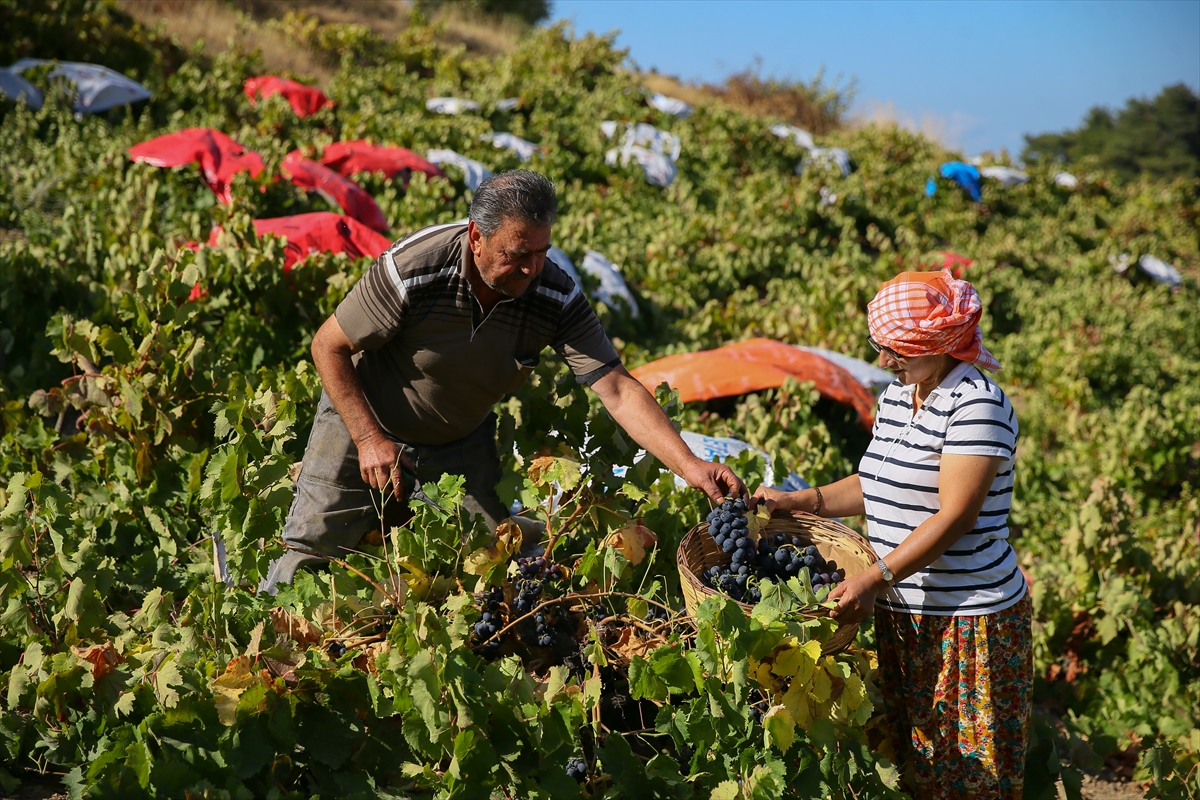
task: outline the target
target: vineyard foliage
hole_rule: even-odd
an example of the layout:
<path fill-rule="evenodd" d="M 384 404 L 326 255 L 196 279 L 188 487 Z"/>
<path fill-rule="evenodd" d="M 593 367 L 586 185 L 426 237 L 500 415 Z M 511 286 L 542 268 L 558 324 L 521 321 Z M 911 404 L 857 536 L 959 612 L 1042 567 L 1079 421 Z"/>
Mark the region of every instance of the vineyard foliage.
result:
<path fill-rule="evenodd" d="M 628 365 L 759 335 L 869 358 L 865 306 L 881 282 L 903 269 L 939 265 L 947 249 L 964 255 L 985 305 L 984 337 L 1005 367 L 998 379 L 1017 407 L 1022 429 L 1012 523 L 1019 555 L 1034 582 L 1037 719 L 1028 765 L 1029 797 L 1077 793 L 1077 768 L 1132 768 L 1157 796 L 1200 796 L 1200 300 L 1200 182 L 1117 183 L 1103 171 L 1080 173 L 1077 188 L 1056 186 L 1051 167 L 1033 166 L 1029 183 L 1008 190 L 988 184 L 982 206 L 952 190 L 925 197 L 924 180 L 956 154 L 903 129 L 870 127 L 826 135 L 819 144 L 847 148 L 855 171 L 795 170 L 804 151 L 769 132 L 770 121 L 705 103 L 684 121 L 653 111 L 609 38 L 535 29 L 512 54 L 486 61 L 443 46 L 419 25 L 391 43 L 357 27 L 311 23 L 294 31 L 342 60 L 328 93 L 338 105 L 301 121 L 278 96 L 250 106 L 240 88 L 261 69 L 253 54 L 125 55 L 157 93 L 143 108 L 75 119 L 62 86 L 41 111 L 0 107 L 0 719 L 0 789 L 38 771 L 60 774 L 74 796 L 345 797 L 901 797 L 880 729 L 870 626 L 845 656 L 819 657 L 828 623 L 805 621 L 782 596 L 766 598 L 751 617 L 718 598 L 683 616 L 674 547 L 709 507 L 647 459 L 617 478 L 636 450 L 594 398 L 549 354 L 524 389 L 498 405 L 505 501 L 519 500 L 548 524 L 572 591 L 593 596 L 594 609 L 576 616 L 575 648 L 548 654 L 513 646 L 485 659 L 471 643 L 476 593 L 502 579 L 509 550 L 460 515 L 461 481 L 450 475 L 428 491 L 440 510 L 416 502 L 414 522 L 269 599 L 254 590 L 273 556 L 321 386 L 307 354 L 312 335 L 368 264 L 317 254 L 283 274 L 281 241 L 255 238 L 252 219 L 334 208 L 273 176 L 290 150 L 358 138 L 415 149 L 450 148 L 501 171 L 521 164 L 480 137 L 505 130 L 541 145 L 529 166 L 556 180 L 562 209 L 554 241 L 576 260 L 596 249 L 621 266 L 643 313 L 597 306 Z M 686 408 L 665 391 L 659 399 L 682 428 L 743 439 L 774 455 L 774 472 L 827 482 L 853 472 L 866 442 L 852 412 L 821 399 L 810 385 L 790 383 L 777 390 Z M 232 206 L 219 205 L 194 168 L 164 170 L 128 161 L 129 145 L 186 127 L 216 127 L 265 158 L 261 178 L 237 177 Z M 399 237 L 422 226 L 464 218 L 472 195 L 452 167 L 450 180 L 360 175 Z M 682 138 L 678 179 L 666 190 L 647 185 L 638 166 L 606 166 L 604 119 L 657 124 Z M 1186 275 L 1177 291 L 1111 265 L 1122 254 L 1162 257 Z M 483 111 L 450 118 L 425 111 L 429 96 L 471 97 Z M 219 248 L 188 249 L 216 224 L 225 230 Z M 735 466 L 752 484 L 765 465 L 745 457 Z M 214 533 L 222 541 L 231 581 L 219 580 Z M 143 30 L 126 49 L 159 45 Z M 657 603 L 673 612 L 645 623 Z"/>

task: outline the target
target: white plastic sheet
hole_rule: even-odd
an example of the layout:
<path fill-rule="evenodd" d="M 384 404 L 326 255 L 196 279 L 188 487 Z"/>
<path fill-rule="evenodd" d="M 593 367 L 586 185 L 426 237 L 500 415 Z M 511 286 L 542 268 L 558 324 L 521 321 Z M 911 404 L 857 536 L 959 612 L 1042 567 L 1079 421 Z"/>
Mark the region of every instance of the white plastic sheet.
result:
<path fill-rule="evenodd" d="M 1177 269 L 1154 256 L 1146 254 L 1139 258 L 1137 264 L 1140 270 L 1159 283 L 1164 283 L 1176 289 L 1182 282 L 1182 275 Z M 1131 259 L 1128 253 L 1121 254 L 1109 257 L 1109 262 L 1117 274 L 1125 274 L 1131 266 Z"/>
<path fill-rule="evenodd" d="M 632 316 L 636 318 L 640 314 L 635 300 L 617 266 L 596 251 L 588 250 L 581 265 L 582 269 L 600 282 L 593 296 L 611 307 L 617 308 L 618 304 L 614 299 L 619 298 L 626 303 Z"/>
<path fill-rule="evenodd" d="M 496 148 L 509 149 L 516 153 L 522 161 L 529 160 L 538 151 L 538 145 L 507 132 L 486 134 L 482 137 L 484 141 L 491 141 Z"/>
<path fill-rule="evenodd" d="M 610 166 L 627 165 L 632 159 L 641 165 L 648 184 L 666 188 L 673 182 L 677 175 L 676 163 L 682 150 L 679 137 L 644 123 L 628 125 L 619 147 L 606 152 L 605 159 Z M 601 128 L 607 138 L 611 139 L 617 134 L 617 122 L 606 121 L 601 123 Z"/>
<path fill-rule="evenodd" d="M 795 492 L 804 489 L 811 488 L 811 485 L 803 478 L 793 471 L 784 480 L 779 486 L 773 487 L 780 491 L 789 492 Z"/>
<path fill-rule="evenodd" d="M 44 99 L 40 90 L 23 78 L 7 69 L 0 69 L 0 94 L 14 102 L 23 102 L 32 109 L 41 109 Z"/>
<path fill-rule="evenodd" d="M 547 253 L 547 257 L 563 270 L 573 280 L 576 285 L 582 289 L 583 285 L 578 272 L 573 262 L 567 254 L 556 245 L 552 245 Z"/>
<path fill-rule="evenodd" d="M 1011 188 L 1028 182 L 1030 178 L 1028 174 L 1020 170 L 1011 167 L 1001 166 L 989 166 L 981 169 L 980 174 L 984 177 L 995 180 L 1007 188 Z"/>
<path fill-rule="evenodd" d="M 1146 254 L 1140 257 L 1138 261 L 1139 268 L 1146 274 L 1158 282 L 1166 284 L 1174 288 L 1179 286 L 1182 282 L 1182 275 L 1177 269 L 1154 256 Z"/>
<path fill-rule="evenodd" d="M 772 133 L 781 138 L 791 138 L 797 146 L 807 149 L 811 149 L 815 147 L 815 143 L 812 134 L 805 130 L 790 124 L 781 123 L 774 126 L 770 129 Z"/>
<path fill-rule="evenodd" d="M 654 93 L 648 100 L 649 105 L 658 110 L 684 120 L 691 114 L 693 109 L 691 105 L 682 100 L 664 95 L 660 93 Z"/>
<path fill-rule="evenodd" d="M 426 103 L 426 109 L 441 114 L 456 115 L 465 111 L 477 111 L 480 107 L 479 103 L 474 101 L 460 98 L 444 97 L 430 98 Z"/>
<path fill-rule="evenodd" d="M 638 308 L 632 294 L 616 266 L 601 255 L 593 251 L 588 251 L 583 263 L 583 269 L 600 281 L 600 286 L 591 296 L 611 306 L 615 308 L 614 297 L 622 297 L 628 305 L 632 316 L 638 316 Z M 553 244 L 547 254 L 548 258 L 560 267 L 582 289 L 584 285 L 574 264 L 568 255 Z"/>
<path fill-rule="evenodd" d="M 49 77 L 63 77 L 76 85 L 77 93 L 72 108 L 78 114 L 103 112 L 116 107 L 150 99 L 153 95 L 146 87 L 122 74 L 103 66 L 76 62 L 59 62 L 50 70 Z M 42 59 L 22 58 L 8 69 L 13 73 L 19 73 L 29 68 L 52 62 Z"/>
<path fill-rule="evenodd" d="M 802 174 L 805 169 L 814 168 L 821 168 L 826 170 L 833 168 L 839 169 L 843 176 L 848 176 L 852 172 L 849 152 L 842 148 L 825 148 L 815 147 L 810 149 L 808 155 L 796 166 L 796 174 Z"/>
<path fill-rule="evenodd" d="M 520 99 L 519 97 L 511 97 L 509 98 L 501 99 L 495 103 L 495 107 L 499 110 L 506 111 L 510 111 L 514 109 L 519 105 Z"/>
<path fill-rule="evenodd" d="M 747 450 L 752 450 L 764 460 L 764 484 L 774 486 L 774 474 L 772 460 L 769 455 L 745 442 L 732 438 L 712 437 L 697 433 L 685 431 L 679 434 L 685 443 L 696 457 L 709 462 L 724 462 L 727 458 L 738 455 Z M 615 466 L 612 473 L 619 477 L 625 475 L 630 467 Z M 645 450 L 639 450 L 632 461 L 635 465 L 648 455 Z M 681 477 L 675 476 L 675 484 L 681 488 L 687 485 Z"/>
<path fill-rule="evenodd" d="M 766 453 L 742 441 L 733 438 L 713 437 L 691 432 L 684 431 L 680 435 L 694 455 L 706 461 L 712 462 L 723 461 L 729 457 L 738 455 L 747 450 L 752 450 L 761 456 L 764 461 L 764 482 L 768 485 L 774 485 L 774 476 L 772 458 Z"/>
<path fill-rule="evenodd" d="M 477 190 L 481 182 L 492 175 L 492 172 L 479 162 L 468 158 L 452 150 L 444 149 L 435 149 L 427 152 L 426 159 L 432 163 L 440 165 L 449 164 L 456 166 L 465 173 L 465 181 L 468 188 L 473 191 Z"/>
<path fill-rule="evenodd" d="M 1075 188 L 1078 184 L 1078 178 L 1069 172 L 1061 171 L 1056 174 L 1053 179 L 1055 184 L 1067 188 Z"/>

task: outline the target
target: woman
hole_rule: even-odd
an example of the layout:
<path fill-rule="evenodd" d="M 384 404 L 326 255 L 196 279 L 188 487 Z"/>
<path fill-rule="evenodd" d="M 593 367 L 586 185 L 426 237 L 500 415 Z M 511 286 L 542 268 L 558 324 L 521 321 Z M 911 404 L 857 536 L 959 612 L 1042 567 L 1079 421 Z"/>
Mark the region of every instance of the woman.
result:
<path fill-rule="evenodd" d="M 1001 366 L 983 346 L 980 329 L 981 303 L 971 284 L 943 273 L 904 273 L 885 283 L 868 308 L 869 342 L 897 379 L 881 395 L 871 442 L 855 476 L 824 486 L 787 494 L 763 486 L 754 494 L 771 508 L 796 509 L 830 517 L 866 514 L 868 538 L 881 558 L 875 567 L 846 580 L 829 595 L 839 603 L 831 615 L 841 623 L 855 623 L 875 612 L 882 687 L 887 718 L 900 763 L 918 798 L 1021 798 L 1032 687 L 1031 601 L 1007 536 L 1018 425 L 1008 398 L 981 370 L 997 371 Z"/>

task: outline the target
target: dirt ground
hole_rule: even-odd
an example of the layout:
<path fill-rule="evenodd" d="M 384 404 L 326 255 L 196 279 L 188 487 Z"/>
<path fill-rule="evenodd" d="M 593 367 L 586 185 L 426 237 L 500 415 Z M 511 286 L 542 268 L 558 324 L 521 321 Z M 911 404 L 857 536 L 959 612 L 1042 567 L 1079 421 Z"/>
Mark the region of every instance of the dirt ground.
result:
<path fill-rule="evenodd" d="M 1141 800 L 1145 793 L 1145 787 L 1137 782 L 1112 779 L 1107 781 L 1104 777 L 1088 775 L 1084 774 L 1081 796 L 1086 800 Z M 1059 790 L 1059 796 L 1061 800 L 1065 800 L 1066 796 L 1060 785 Z"/>
<path fill-rule="evenodd" d="M 56 776 L 21 775 L 22 782 L 14 794 L 0 792 L 0 800 L 69 800 L 68 796 L 63 790 L 61 778 Z"/>

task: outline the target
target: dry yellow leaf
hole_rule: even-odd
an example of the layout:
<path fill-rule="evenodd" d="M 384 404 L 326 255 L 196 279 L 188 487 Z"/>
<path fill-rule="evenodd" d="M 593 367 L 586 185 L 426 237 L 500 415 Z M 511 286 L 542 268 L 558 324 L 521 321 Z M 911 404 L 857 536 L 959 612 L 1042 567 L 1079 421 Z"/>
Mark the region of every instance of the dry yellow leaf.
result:
<path fill-rule="evenodd" d="M 243 655 L 231 660 L 224 673 L 213 680 L 211 687 L 214 694 L 214 701 L 221 723 L 231 727 L 236 721 L 236 709 L 241 695 L 247 688 L 263 680 L 262 674 L 251 669 L 251 660 Z"/>
<path fill-rule="evenodd" d="M 323 637 L 323 632 L 317 625 L 302 617 L 292 614 L 279 606 L 270 610 L 270 616 L 273 628 L 276 633 L 285 635 L 301 644 L 312 644 L 321 641 Z"/>
<path fill-rule="evenodd" d="M 481 547 L 472 552 L 464 559 L 463 570 L 468 574 L 479 576 L 484 576 L 495 566 L 507 560 L 508 554 L 496 545 Z"/>
<path fill-rule="evenodd" d="M 626 525 L 610 535 L 606 541 L 607 545 L 619 550 L 626 559 L 633 565 L 639 564 L 645 559 L 646 551 L 654 546 L 657 542 L 657 535 L 643 524 L 640 519 Z"/>
<path fill-rule="evenodd" d="M 85 647 L 75 646 L 71 648 L 72 653 L 80 659 L 89 663 L 92 667 L 93 679 L 98 680 L 110 672 L 118 665 L 124 662 L 124 657 L 119 654 L 110 641 Z"/>
<path fill-rule="evenodd" d="M 497 541 L 502 550 L 510 556 L 519 553 L 523 543 L 523 531 L 520 525 L 510 519 L 502 522 L 498 525 L 496 531 Z"/>

